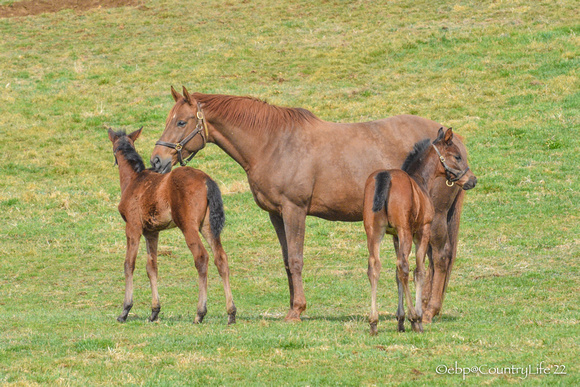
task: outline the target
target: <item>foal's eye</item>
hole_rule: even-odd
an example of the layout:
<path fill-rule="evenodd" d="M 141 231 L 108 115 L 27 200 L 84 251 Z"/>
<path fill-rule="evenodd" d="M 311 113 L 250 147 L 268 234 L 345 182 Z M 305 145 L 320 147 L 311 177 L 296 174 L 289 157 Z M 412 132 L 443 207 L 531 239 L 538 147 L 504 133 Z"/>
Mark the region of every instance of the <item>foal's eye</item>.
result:
<path fill-rule="evenodd" d="M 177 126 L 180 127 L 185 127 L 187 123 L 185 122 L 187 121 L 178 121 Z"/>
<path fill-rule="evenodd" d="M 461 156 L 459 155 L 455 155 L 454 158 L 458 161 L 462 160 L 461 159 Z"/>

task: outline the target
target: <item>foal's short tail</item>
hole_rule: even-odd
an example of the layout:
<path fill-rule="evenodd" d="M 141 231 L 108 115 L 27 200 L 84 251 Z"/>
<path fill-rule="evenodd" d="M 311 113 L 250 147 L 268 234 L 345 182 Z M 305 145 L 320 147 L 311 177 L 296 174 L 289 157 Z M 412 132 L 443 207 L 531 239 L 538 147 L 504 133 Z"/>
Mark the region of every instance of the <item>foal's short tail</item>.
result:
<path fill-rule="evenodd" d="M 375 177 L 375 192 L 374 194 L 372 211 L 377 212 L 381 211 L 387 202 L 391 183 L 391 174 L 387 171 L 380 171 Z"/>
<path fill-rule="evenodd" d="M 225 215 L 221 193 L 221 192 L 218 186 L 209 176 L 206 180 L 207 193 L 207 197 L 209 208 L 210 225 L 211 231 L 214 237 L 219 237 L 223 228 L 225 224 Z"/>

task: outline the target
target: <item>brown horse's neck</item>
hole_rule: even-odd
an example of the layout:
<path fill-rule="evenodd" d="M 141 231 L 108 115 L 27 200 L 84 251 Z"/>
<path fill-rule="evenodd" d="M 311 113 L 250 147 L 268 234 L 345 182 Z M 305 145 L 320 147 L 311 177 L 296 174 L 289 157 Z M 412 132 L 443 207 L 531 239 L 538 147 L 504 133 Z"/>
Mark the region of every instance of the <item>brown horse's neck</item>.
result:
<path fill-rule="evenodd" d="M 408 168 L 407 172 L 425 192 L 429 193 L 434 185 L 435 178 L 441 175 L 444 176 L 444 174 L 438 173 L 439 162 L 440 162 L 432 146 L 430 144 L 422 155 L 415 160 Z"/>
<path fill-rule="evenodd" d="M 243 167 L 246 172 L 250 170 L 270 152 L 275 151 L 279 148 L 275 141 L 288 141 L 289 136 L 281 135 L 282 131 L 289 131 L 293 134 L 298 133 L 298 128 L 306 122 L 318 120 L 312 113 L 303 109 L 278 107 L 254 98 L 223 95 L 215 95 L 195 93 L 194 98 L 202 104 L 203 111 L 209 126 L 209 142 L 215 143 Z"/>

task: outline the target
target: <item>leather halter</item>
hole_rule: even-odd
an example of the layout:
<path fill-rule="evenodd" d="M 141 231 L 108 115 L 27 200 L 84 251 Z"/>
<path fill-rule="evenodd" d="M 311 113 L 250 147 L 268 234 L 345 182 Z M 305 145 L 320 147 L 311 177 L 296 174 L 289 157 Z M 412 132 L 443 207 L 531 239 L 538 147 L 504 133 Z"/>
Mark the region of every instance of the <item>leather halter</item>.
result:
<path fill-rule="evenodd" d="M 446 164 L 445 159 L 434 144 L 432 144 L 432 145 L 439 157 L 440 161 L 442 164 L 446 172 L 448 173 L 447 178 L 446 185 L 450 187 L 454 185 L 454 181 L 455 182 L 462 178 L 469 170 L 469 165 L 465 170 L 461 171 L 456 169 L 451 168 Z M 450 174 L 456 177 L 450 178 L 449 178 L 449 174 Z"/>
<path fill-rule="evenodd" d="M 155 143 L 158 145 L 167 147 L 177 150 L 178 160 L 181 166 L 185 166 L 196 154 L 200 150 L 204 148 L 207 143 L 208 133 L 207 124 L 204 117 L 203 113 L 201 109 L 201 104 L 199 101 L 197 104 L 197 123 L 195 129 L 190 134 L 180 141 L 176 143 L 172 143 L 159 140 Z M 203 143 L 202 147 L 194 152 L 193 152 L 184 160 L 182 156 L 182 150 L 188 142 L 194 138 L 198 134 L 202 136 Z"/>

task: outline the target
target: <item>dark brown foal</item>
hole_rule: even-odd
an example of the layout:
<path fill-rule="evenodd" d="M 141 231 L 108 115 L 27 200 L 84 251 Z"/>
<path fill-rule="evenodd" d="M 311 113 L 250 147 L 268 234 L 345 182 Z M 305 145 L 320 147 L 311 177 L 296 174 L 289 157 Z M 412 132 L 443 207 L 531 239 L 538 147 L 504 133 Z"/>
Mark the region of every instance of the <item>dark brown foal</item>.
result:
<path fill-rule="evenodd" d="M 401 169 L 380 170 L 371 174 L 367 180 L 364 195 L 363 218 L 369 252 L 368 275 L 371 285 L 371 311 L 369 319 L 371 335 L 377 333 L 378 314 L 376 303 L 377 284 L 381 268 L 380 257 L 380 244 L 385 233 L 392 235 L 397 256 L 396 275 L 399 297 L 397 315 L 399 331 L 404 331 L 405 311 L 403 301 L 407 304 L 409 318 L 413 331 L 422 332 L 422 293 L 425 277 L 425 257 L 429 244 L 432 223 L 435 212 L 430 193 L 438 176 L 446 177 L 449 186 L 455 183 L 465 190 L 473 188 L 475 179 L 466 162 L 462 157 L 459 148 L 453 142 L 453 133 L 451 128 L 444 132 L 441 127 L 433 144 L 428 139 L 417 143 L 405 161 Z M 409 273 L 408 259 L 414 241 L 416 248 L 416 267 L 414 275 L 416 286 L 416 298 L 414 307 L 408 283 Z"/>
<path fill-rule="evenodd" d="M 235 323 L 236 308 L 234 304 L 229 282 L 229 268 L 226 254 L 221 244 L 220 234 L 226 221 L 220 191 L 216 183 L 206 174 L 199 170 L 187 167 L 177 168 L 165 176 L 146 169 L 142 159 L 134 148 L 134 143 L 141 133 L 141 129 L 127 135 L 123 132 L 115 132 L 109 129 L 109 138 L 113 144 L 114 154 L 119 167 L 121 190 L 121 199 L 118 209 L 126 225 L 127 249 L 125 263 L 125 277 L 126 281 L 123 311 L 117 320 L 121 322 L 125 322 L 133 304 L 133 274 L 141 236 L 145 235 L 148 256 L 146 268 L 150 281 L 152 293 L 152 313 L 149 320 L 153 321 L 157 319 L 160 309 L 159 295 L 157 288 L 157 248 L 159 231 L 179 227 L 193 256 L 199 276 L 199 298 L 195 323 L 201 323 L 207 311 L 207 275 L 209 256 L 199 236 L 200 231 L 211 247 L 216 265 L 223 282 L 225 291 L 228 317 L 228 324 Z"/>

